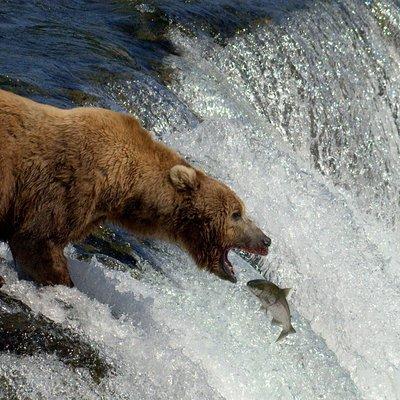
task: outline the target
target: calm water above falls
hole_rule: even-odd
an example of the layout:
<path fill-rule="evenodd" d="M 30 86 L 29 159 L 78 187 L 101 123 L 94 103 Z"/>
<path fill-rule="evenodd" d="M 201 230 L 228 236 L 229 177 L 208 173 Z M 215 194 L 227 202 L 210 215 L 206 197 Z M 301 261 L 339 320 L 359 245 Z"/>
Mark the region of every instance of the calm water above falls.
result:
<path fill-rule="evenodd" d="M 252 216 L 273 237 L 273 248 L 267 260 L 247 262 L 234 253 L 230 256 L 238 271 L 239 283 L 236 287 L 197 270 L 190 259 L 176 248 L 160 243 L 140 243 L 117 229 L 111 237 L 123 247 L 131 246 L 136 269 L 105 256 L 105 248 L 94 258 L 81 262 L 83 247 L 67 249 L 76 289 L 36 287 L 29 282 L 17 279 L 7 247 L 0 244 L 0 273 L 10 283 L 3 289 L 88 342 L 110 367 L 109 375 L 98 382 L 84 365 L 74 369 L 58 355 L 44 351 L 32 354 L 0 353 L 0 398 L 35 399 L 382 399 L 400 399 L 400 326 L 398 308 L 400 291 L 399 226 L 399 180 L 400 10 L 398 1 L 138 1 L 4 1 L 0 6 L 0 87 L 58 106 L 98 105 L 133 113 L 162 140 L 174 147 L 195 164 L 229 183 L 245 200 Z M 284 287 L 294 287 L 290 299 L 297 333 L 280 344 L 274 343 L 279 330 L 271 325 L 244 284 L 262 274 Z M 0 311 L 10 314 L 16 311 L 0 302 Z"/>

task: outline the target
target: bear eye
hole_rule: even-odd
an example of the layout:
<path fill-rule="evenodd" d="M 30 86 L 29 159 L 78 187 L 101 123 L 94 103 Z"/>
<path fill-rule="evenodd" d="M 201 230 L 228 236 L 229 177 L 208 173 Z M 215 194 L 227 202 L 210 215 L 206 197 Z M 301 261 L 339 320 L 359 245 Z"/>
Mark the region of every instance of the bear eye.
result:
<path fill-rule="evenodd" d="M 240 220 L 242 216 L 240 211 L 237 211 L 233 213 L 232 216 L 231 216 L 234 221 L 236 221 Z"/>

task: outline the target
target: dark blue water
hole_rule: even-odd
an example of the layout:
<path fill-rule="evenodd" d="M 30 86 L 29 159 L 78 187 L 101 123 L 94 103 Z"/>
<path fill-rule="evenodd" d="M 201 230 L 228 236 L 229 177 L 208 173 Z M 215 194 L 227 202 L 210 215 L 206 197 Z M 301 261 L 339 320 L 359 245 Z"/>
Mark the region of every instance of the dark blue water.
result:
<path fill-rule="evenodd" d="M 260 18 L 283 18 L 288 11 L 305 7 L 305 1 L 251 1 L 244 3 L 240 1 L 156 1 L 143 3 L 138 1 L 7 1 L 0 4 L 0 87 L 14 90 L 18 93 L 61 106 L 91 102 L 101 103 L 98 90 L 111 80 L 134 78 L 140 72 L 162 82 L 161 70 L 163 57 L 177 51 L 166 36 L 169 26 L 178 26 L 189 34 L 209 34 L 224 42 L 238 30 L 249 26 Z"/>

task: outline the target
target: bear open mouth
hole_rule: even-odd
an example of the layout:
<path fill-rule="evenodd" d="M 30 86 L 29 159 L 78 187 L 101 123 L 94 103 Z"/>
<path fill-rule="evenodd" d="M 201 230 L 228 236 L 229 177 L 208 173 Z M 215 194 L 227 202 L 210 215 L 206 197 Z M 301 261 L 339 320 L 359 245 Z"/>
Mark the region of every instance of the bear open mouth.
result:
<path fill-rule="evenodd" d="M 232 283 L 236 283 L 237 282 L 237 278 L 236 278 L 233 266 L 229 260 L 228 255 L 229 251 L 233 248 L 228 248 L 226 249 L 225 249 L 222 255 L 221 266 L 224 273 L 225 274 L 224 278 L 232 282 Z M 260 255 L 265 256 L 268 254 L 268 247 L 262 247 L 254 249 L 252 248 L 239 248 L 239 247 L 236 249 L 244 251 L 251 254 L 256 254 Z"/>

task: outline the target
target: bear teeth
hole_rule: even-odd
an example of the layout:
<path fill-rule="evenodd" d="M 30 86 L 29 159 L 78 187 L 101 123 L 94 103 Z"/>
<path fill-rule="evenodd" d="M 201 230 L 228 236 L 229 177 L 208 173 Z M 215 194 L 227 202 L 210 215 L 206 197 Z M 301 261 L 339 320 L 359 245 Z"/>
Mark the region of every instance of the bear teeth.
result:
<path fill-rule="evenodd" d="M 222 265 L 225 272 L 227 274 L 233 279 L 231 280 L 236 280 L 234 272 L 234 269 L 232 265 L 228 259 L 228 255 L 229 249 L 227 249 L 224 253 L 223 257 L 223 261 Z"/>

